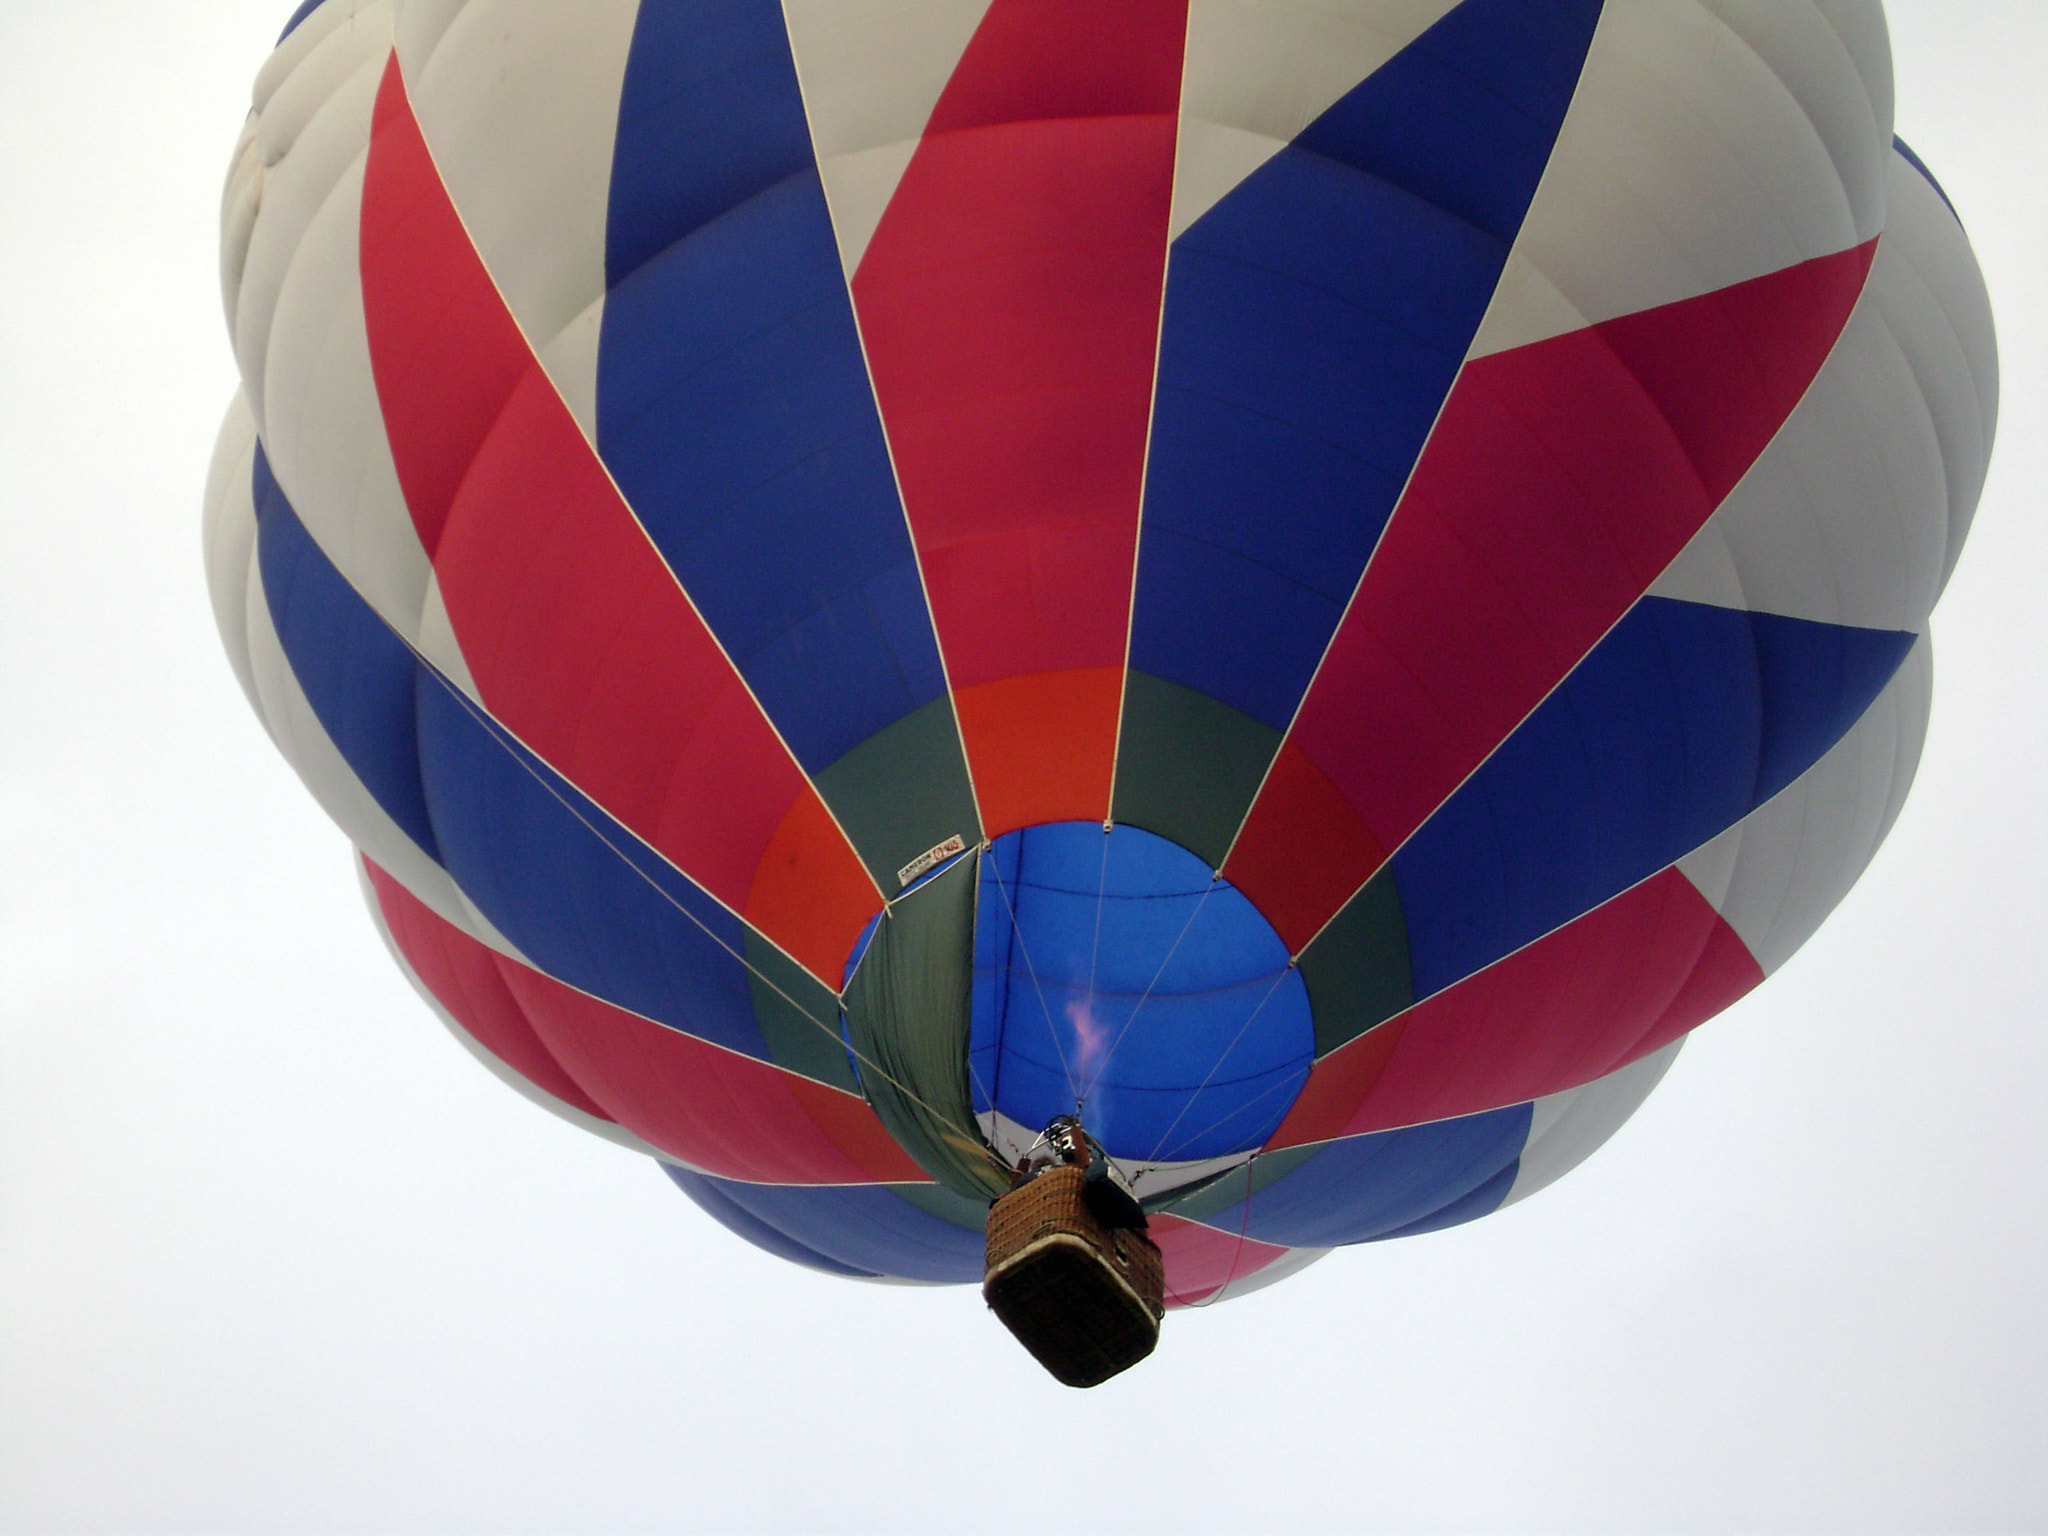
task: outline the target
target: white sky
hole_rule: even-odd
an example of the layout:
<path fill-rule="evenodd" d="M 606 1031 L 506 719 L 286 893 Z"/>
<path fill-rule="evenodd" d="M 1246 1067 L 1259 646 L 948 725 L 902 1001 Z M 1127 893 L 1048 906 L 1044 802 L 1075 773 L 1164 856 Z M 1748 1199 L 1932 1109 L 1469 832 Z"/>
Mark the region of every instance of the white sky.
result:
<path fill-rule="evenodd" d="M 1825 931 L 1769 985 L 1697 1035 L 1660 1091 L 1606 1151 L 1550 1192 L 1475 1226 L 1341 1253 L 1273 1291 L 1170 1319 L 1154 1360 L 1085 1397 L 1054 1386 L 965 1290 L 879 1289 L 799 1271 L 728 1237 L 646 1162 L 566 1127 L 501 1087 L 446 1035 L 389 964 L 358 901 L 345 846 L 266 742 L 219 651 L 202 585 L 198 502 L 214 430 L 234 383 L 215 282 L 216 189 L 284 0 L 0 0 L 0 1419 L 0 1531 L 1022 1531 L 1082 1522 L 1119 1530 L 2038 1530 L 2048 1525 L 2048 613 L 2044 601 L 2048 393 L 2048 2 L 1892 0 L 1900 130 L 1943 180 L 1976 240 L 1999 316 L 2004 389 L 1999 447 L 1974 535 L 1936 619 L 1936 710 L 1919 784 L 1885 851 Z"/>

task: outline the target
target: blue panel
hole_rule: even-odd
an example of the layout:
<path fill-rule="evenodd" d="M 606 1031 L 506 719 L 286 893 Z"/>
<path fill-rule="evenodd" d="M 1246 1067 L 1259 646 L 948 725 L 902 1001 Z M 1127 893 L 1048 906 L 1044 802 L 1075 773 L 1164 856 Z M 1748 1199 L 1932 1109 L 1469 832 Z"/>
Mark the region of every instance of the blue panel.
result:
<path fill-rule="evenodd" d="M 1076 1110 L 1113 1155 L 1140 1159 L 1193 1160 L 1257 1147 L 1271 1134 L 1298 1095 L 1315 1050 L 1307 990 L 1279 938 L 1246 899 L 1193 855 L 1156 835 L 1123 825 L 1107 836 L 1097 823 L 1063 823 L 1008 834 L 984 856 L 978 896 L 970 1078 L 977 1112 L 993 1107 L 1033 1128 Z"/>
<path fill-rule="evenodd" d="M 1527 1104 L 1331 1142 L 1269 1185 L 1254 1190 L 1248 1206 L 1243 1201 L 1204 1218 L 1206 1224 L 1276 1245 L 1316 1248 L 1363 1242 L 1451 1224 L 1487 1213 L 1504 1199 L 1532 1123 L 1533 1105 Z"/>
<path fill-rule="evenodd" d="M 1435 419 L 1488 303 L 1567 108 L 1600 8 L 1597 0 L 1467 0 L 1232 191 L 1174 244 L 1169 272 L 1132 644 L 1132 665 L 1204 693 L 1284 731 Z"/>
<path fill-rule="evenodd" d="M 446 681 L 419 662 L 346 582 L 300 524 L 258 458 L 259 548 L 267 599 L 296 675 L 343 754 L 378 799 L 446 868 L 474 905 L 539 968 L 572 986 L 691 1034 L 762 1059 L 771 1059 L 753 1009 L 739 921 L 508 735 Z"/>
<path fill-rule="evenodd" d="M 666 1163 L 659 1165 L 690 1199 L 725 1227 L 760 1248 L 785 1260 L 835 1275 L 856 1278 L 876 1278 L 874 1272 L 849 1266 L 814 1250 L 746 1209 L 725 1194 L 723 1182 Z"/>
<path fill-rule="evenodd" d="M 754 1014 L 746 970 L 736 955 L 744 939 L 740 922 L 484 717 L 477 708 L 398 646 L 411 673 L 404 685 L 405 718 L 418 724 L 415 778 L 437 836 L 436 854 L 474 905 L 536 965 L 564 982 L 676 1028 L 765 1060 L 770 1056 Z M 324 569 L 355 607 L 353 621 L 382 625 L 328 565 Z M 362 657 L 336 651 L 352 677 Z M 300 571 L 326 559 L 307 538 L 313 559 L 301 561 Z"/>
<path fill-rule="evenodd" d="M 265 594 L 293 669 L 331 736 L 380 803 L 440 861 L 478 910 L 540 969 L 570 985 L 679 1030 L 760 1059 L 775 1060 L 758 1020 L 743 954 L 743 923 L 512 738 L 408 650 L 347 583 L 306 531 L 259 459 L 256 490 Z"/>
<path fill-rule="evenodd" d="M 1407 920 L 1416 996 L 1428 996 L 1595 907 L 1714 837 L 1805 771 L 1861 717 L 1914 643 L 1910 633 L 1849 628 L 1655 597 L 1639 602 L 1542 705 L 1417 833 L 1392 861 Z"/>
<path fill-rule="evenodd" d="M 607 217 L 607 285 L 612 286 L 669 246 L 760 192 L 812 165 L 812 148 L 779 0 L 642 0 L 623 81 Z"/>
<path fill-rule="evenodd" d="M 411 652 L 358 595 L 310 536 L 276 481 L 260 442 L 256 449 L 252 488 L 258 527 L 258 557 L 265 600 L 285 656 L 316 717 L 352 771 L 380 807 L 430 858 L 441 858 L 420 775 L 414 711 L 415 663 Z"/>
<path fill-rule="evenodd" d="M 287 21 L 277 40 L 278 44 L 282 44 L 312 13 L 320 7 L 324 0 L 303 0 Z"/>
<path fill-rule="evenodd" d="M 717 36 L 670 30 L 703 7 L 659 3 L 643 10 L 622 108 L 612 210 L 614 275 L 603 318 L 598 384 L 598 447 L 626 497 L 806 769 L 815 772 L 944 691 L 943 673 L 787 51 L 778 6 L 721 6 Z M 652 51 L 690 76 L 691 91 L 657 97 L 643 67 Z M 750 140 L 776 112 L 773 153 Z"/>
<path fill-rule="evenodd" d="M 838 1266 L 838 1271 L 938 1283 L 980 1283 L 985 1267 L 985 1234 L 949 1223 L 903 1200 L 885 1186 L 793 1186 L 749 1184 L 694 1175 L 668 1167 L 669 1175 L 696 1198 L 695 1184 L 705 1185 L 764 1227 L 803 1250 L 794 1256 L 762 1238 L 759 1227 L 749 1229 L 727 1218 L 726 1209 L 699 1200 L 714 1216 L 764 1248 L 818 1267 Z"/>
<path fill-rule="evenodd" d="M 1796 780 L 1856 724 L 1902 663 L 1918 637 L 1909 632 L 1862 629 L 1759 613 L 1749 615 L 1762 691 L 1763 739 L 1752 802 L 1759 805 Z"/>
<path fill-rule="evenodd" d="M 447 868 L 476 907 L 541 970 L 572 986 L 672 1027 L 759 1059 L 772 1059 L 753 1010 L 740 921 L 623 828 L 571 784 L 513 740 L 453 686 L 423 668 L 417 698 L 423 778 Z"/>
<path fill-rule="evenodd" d="M 1519 1155 L 1490 1179 L 1431 1215 L 1380 1236 L 1375 1241 L 1422 1235 L 1467 1223 L 1493 1213 L 1507 1197 L 1519 1172 Z"/>
<path fill-rule="evenodd" d="M 1298 137 L 1299 148 L 1351 165 L 1416 194 L 1505 244 L 1515 239 L 1570 103 L 1602 8 L 1601 0 L 1465 0 L 1359 88 L 1344 97 Z"/>

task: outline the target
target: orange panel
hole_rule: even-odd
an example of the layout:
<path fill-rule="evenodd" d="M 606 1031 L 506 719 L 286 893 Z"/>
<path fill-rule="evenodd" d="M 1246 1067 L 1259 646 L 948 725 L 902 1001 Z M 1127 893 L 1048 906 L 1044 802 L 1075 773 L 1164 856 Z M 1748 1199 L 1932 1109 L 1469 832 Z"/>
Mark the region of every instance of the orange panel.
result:
<path fill-rule="evenodd" d="M 958 690 L 956 704 L 986 835 L 992 838 L 1028 826 L 1061 821 L 1103 821 L 1108 813 L 1123 676 L 1121 668 L 1101 667 L 1020 676 Z"/>

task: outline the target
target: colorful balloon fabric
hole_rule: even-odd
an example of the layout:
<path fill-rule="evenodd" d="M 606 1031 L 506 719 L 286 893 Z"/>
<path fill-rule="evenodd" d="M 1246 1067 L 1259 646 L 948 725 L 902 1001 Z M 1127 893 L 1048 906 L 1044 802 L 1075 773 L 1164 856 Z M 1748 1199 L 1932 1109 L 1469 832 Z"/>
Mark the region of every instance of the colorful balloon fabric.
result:
<path fill-rule="evenodd" d="M 1050 1117 L 1079 1110 L 1150 1209 L 1177 1305 L 1244 1293 L 1342 1246 L 1470 1221 L 1545 1186 L 1615 1132 L 1699 1026 L 1782 965 L 1846 893 L 1900 811 L 1928 720 L 1930 612 L 1961 548 L 1990 454 L 1997 384 L 1991 313 L 1962 227 L 1933 177 L 1893 135 L 1890 44 L 1875 0 L 388 0 L 303 5 L 262 70 L 223 201 L 225 303 L 241 377 L 208 488 L 207 564 L 227 652 L 276 744 L 359 849 L 369 903 L 406 974 L 488 1067 L 565 1118 L 657 1158 L 695 1202 L 760 1247 L 833 1274 L 976 1282 L 987 1199 Z"/>

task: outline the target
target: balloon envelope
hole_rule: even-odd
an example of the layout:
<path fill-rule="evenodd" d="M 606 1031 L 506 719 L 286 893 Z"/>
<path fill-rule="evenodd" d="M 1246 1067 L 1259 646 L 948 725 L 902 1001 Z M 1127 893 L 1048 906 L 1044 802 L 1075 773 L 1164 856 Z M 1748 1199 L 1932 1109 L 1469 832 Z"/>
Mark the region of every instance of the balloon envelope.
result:
<path fill-rule="evenodd" d="M 1049 1118 L 1080 1112 L 1149 1208 L 1176 1304 L 1243 1292 L 1340 1246 L 1470 1221 L 1543 1187 L 1613 1134 L 1697 1027 L 1782 965 L 1855 881 L 1900 809 L 1927 720 L 1930 612 L 1962 545 L 1990 452 L 1997 374 L 1989 307 L 1961 225 L 1929 172 L 1892 135 L 1889 49 L 1877 0 L 1638 5 L 1579 0 L 586 0 L 312 0 L 264 66 L 223 200 L 223 285 L 241 379 L 208 487 L 208 572 L 229 658 L 279 747 L 358 848 L 370 905 L 407 975 L 486 1065 L 559 1115 L 658 1159 L 698 1205 L 764 1249 L 835 1274 L 978 1281 L 986 1201 Z"/>

